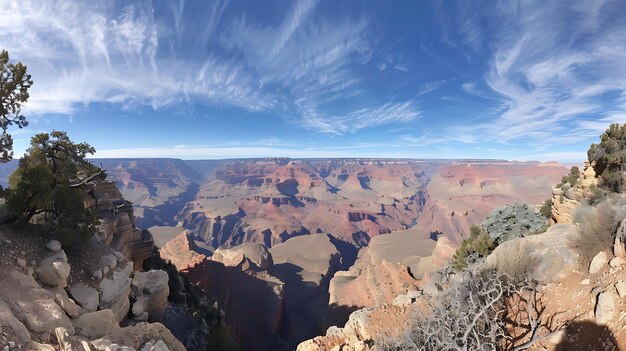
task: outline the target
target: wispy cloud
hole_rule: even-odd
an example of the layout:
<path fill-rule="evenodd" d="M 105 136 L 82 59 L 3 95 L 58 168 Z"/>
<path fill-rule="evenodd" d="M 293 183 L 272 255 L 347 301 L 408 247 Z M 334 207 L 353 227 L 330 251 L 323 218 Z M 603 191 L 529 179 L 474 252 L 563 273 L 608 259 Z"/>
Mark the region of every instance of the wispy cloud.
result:
<path fill-rule="evenodd" d="M 553 142 L 569 143 L 597 137 L 597 133 L 611 122 L 626 122 L 624 108 L 606 110 L 608 106 L 618 106 L 620 101 L 613 96 L 623 94 L 626 89 L 626 61 L 618 58 L 626 56 L 626 25 L 610 21 L 611 12 L 599 2 L 588 1 L 572 6 L 565 3 L 540 6 L 533 2 L 521 3 L 503 3 L 486 14 L 485 20 L 500 27 L 510 28 L 493 37 L 493 49 L 488 70 L 484 76 L 484 82 L 492 92 L 479 90 L 475 82 L 465 82 L 461 88 L 470 95 L 499 99 L 500 106 L 491 112 L 487 122 L 481 124 L 461 126 L 465 133 L 486 136 L 501 142 L 526 141 L 534 140 L 544 142 L 549 139 Z M 468 16 L 475 16 L 476 11 L 469 11 Z M 603 21 L 608 25 L 600 27 L 598 23 Z M 459 21 L 463 22 L 468 19 L 460 17 Z M 576 32 L 571 31 L 576 27 L 581 29 Z M 592 10 L 580 10 L 591 6 Z"/>
<path fill-rule="evenodd" d="M 368 107 L 350 101 L 362 92 L 358 86 L 362 78 L 353 67 L 366 63 L 372 49 L 366 19 L 352 16 L 334 20 L 309 21 L 317 6 L 316 0 L 297 1 L 281 20 L 264 24 L 249 20 L 245 15 L 223 18 L 229 3 L 223 1 L 205 6 L 206 20 L 198 34 L 193 22 L 182 20 L 186 13 L 199 10 L 184 2 L 172 3 L 168 10 L 171 19 L 158 17 L 150 1 L 101 3 L 36 1 L 2 2 L 0 10 L 0 46 L 8 48 L 14 57 L 27 63 L 36 80 L 27 109 L 30 114 L 74 113 L 93 103 L 113 103 L 130 109 L 139 104 L 158 109 L 175 104 L 199 102 L 213 106 L 231 106 L 250 111 L 271 112 L 315 131 L 328 132 L 333 131 L 346 132 L 345 123 L 362 115 L 364 119 L 357 128 L 375 125 L 369 118 L 373 114 L 383 117 L 381 121 L 407 120 L 407 113 L 401 105 L 382 102 L 380 106 Z M 343 117 L 344 122 L 334 123 L 335 114 L 326 113 L 328 104 L 348 101 L 356 112 Z M 394 109 L 400 115 L 393 117 L 379 109 L 384 105 Z M 197 47 L 208 46 L 214 50 L 197 56 Z M 395 62 L 394 70 L 408 71 L 407 66 Z M 197 37 L 190 44 L 190 37 Z"/>

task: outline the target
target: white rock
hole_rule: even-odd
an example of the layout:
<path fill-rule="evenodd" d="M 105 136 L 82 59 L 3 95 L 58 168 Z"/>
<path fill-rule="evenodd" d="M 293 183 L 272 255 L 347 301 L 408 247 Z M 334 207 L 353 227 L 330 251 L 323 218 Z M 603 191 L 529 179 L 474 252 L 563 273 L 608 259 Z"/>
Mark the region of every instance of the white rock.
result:
<path fill-rule="evenodd" d="M 18 266 L 23 267 L 21 268 L 26 268 L 27 264 L 26 260 L 25 260 L 22 258 L 17 258 L 16 261 Z"/>
<path fill-rule="evenodd" d="M 580 283 L 582 285 L 589 285 L 590 283 L 590 279 L 588 278 L 583 279 Z"/>
<path fill-rule="evenodd" d="M 60 248 L 62 247 L 60 242 L 56 240 L 52 240 L 46 244 L 46 248 L 51 251 L 53 252 L 57 252 L 62 249 Z"/>
<path fill-rule="evenodd" d="M 595 314 L 596 324 L 604 325 L 611 321 L 614 317 L 615 313 L 615 292 L 611 289 L 598 294 L 597 299 L 595 310 Z"/>
<path fill-rule="evenodd" d="M 78 283 L 69 287 L 69 292 L 75 301 L 86 310 L 89 312 L 97 311 L 96 310 L 100 302 L 98 291 L 96 289 L 92 288 L 87 285 L 82 283 Z"/>
<path fill-rule="evenodd" d="M 603 269 L 606 264 L 607 264 L 608 260 L 606 252 L 602 251 L 597 254 L 596 255 L 592 260 L 589 267 L 589 272 L 590 274 L 594 274 L 598 272 Z"/>
<path fill-rule="evenodd" d="M 609 265 L 614 268 L 620 267 L 623 266 L 626 262 L 626 261 L 624 258 L 620 257 L 615 257 L 609 261 Z"/>
<path fill-rule="evenodd" d="M 63 287 L 67 286 L 67 277 L 69 276 L 71 268 L 67 262 L 67 258 L 63 250 L 59 250 L 59 251 L 43 260 L 35 270 L 38 278 L 45 284 L 54 287 L 59 286 Z"/>
<path fill-rule="evenodd" d="M 98 311 L 86 313 L 71 321 L 72 322 L 77 333 L 91 339 L 99 338 L 112 333 L 115 330 L 120 328 L 114 314 L 111 310 L 104 309 Z"/>
<path fill-rule="evenodd" d="M 68 316 L 74 318 L 80 315 L 81 309 L 73 300 L 69 298 L 65 289 L 58 288 L 55 294 L 55 302 L 66 312 Z"/>
<path fill-rule="evenodd" d="M 141 351 L 169 351 L 169 350 L 167 346 L 163 341 L 159 340 L 155 342 L 153 341 L 155 340 L 151 340 L 151 341 L 145 344 L 141 349 Z"/>

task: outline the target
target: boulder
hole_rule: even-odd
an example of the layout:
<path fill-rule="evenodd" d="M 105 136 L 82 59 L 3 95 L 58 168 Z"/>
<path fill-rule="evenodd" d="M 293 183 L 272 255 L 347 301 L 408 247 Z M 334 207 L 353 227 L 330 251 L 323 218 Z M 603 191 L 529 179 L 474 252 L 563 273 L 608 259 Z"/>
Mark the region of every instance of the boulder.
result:
<path fill-rule="evenodd" d="M 579 266 L 579 255 L 576 251 L 571 249 L 570 243 L 578 234 L 577 226 L 570 224 L 558 224 L 551 227 L 544 233 L 514 239 L 501 244 L 485 259 L 485 267 L 499 269 L 520 269 L 526 271 L 528 277 L 540 283 L 545 284 L 552 282 L 557 282 Z"/>
<path fill-rule="evenodd" d="M 595 318 L 597 324 L 604 325 L 613 320 L 616 310 L 616 300 L 617 300 L 614 289 L 609 289 L 598 294 L 595 309 Z"/>
<path fill-rule="evenodd" d="M 626 265 L 626 261 L 624 258 L 620 257 L 615 257 L 609 261 L 609 266 L 613 268 L 615 268 L 623 266 L 625 263 Z"/>
<path fill-rule="evenodd" d="M 35 270 L 35 272 L 40 281 L 47 285 L 54 287 L 58 286 L 65 287 L 67 286 L 67 279 L 70 273 L 71 268 L 68 263 L 66 253 L 62 250 L 59 251 L 43 260 Z"/>
<path fill-rule="evenodd" d="M 133 277 L 131 287 L 131 291 L 136 299 L 132 308 L 133 316 L 141 319 L 145 318 L 144 313 L 147 313 L 150 321 L 158 321 L 165 310 L 167 306 L 167 300 L 169 293 L 169 288 L 168 284 L 169 278 L 167 272 L 160 270 L 152 270 L 148 272 L 136 272 Z"/>
<path fill-rule="evenodd" d="M 115 269 L 116 268 L 118 264 L 118 260 L 116 256 L 112 254 L 108 255 L 106 255 L 101 258 L 101 263 L 106 266 L 107 266 L 111 269 Z"/>
<path fill-rule="evenodd" d="M 82 283 L 78 283 L 69 287 L 69 292 L 75 301 L 87 311 L 90 312 L 96 311 L 100 302 L 99 294 L 97 290 L 88 286 L 88 285 Z"/>
<path fill-rule="evenodd" d="M 140 351 L 169 351 L 169 350 L 166 344 L 161 340 L 156 341 L 152 340 L 151 341 L 147 343 L 142 347 Z"/>
<path fill-rule="evenodd" d="M 55 301 L 66 313 L 69 317 L 74 318 L 80 315 L 82 311 L 81 307 L 76 304 L 76 302 L 69 298 L 66 291 L 62 288 L 59 287 L 55 294 Z"/>
<path fill-rule="evenodd" d="M 101 291 L 99 307 L 102 309 L 111 309 L 116 315 L 118 322 L 121 322 L 126 316 L 130 308 L 130 304 L 129 297 L 131 289 L 131 281 L 130 275 L 132 272 L 132 264 L 126 262 L 126 264 L 122 266 L 120 270 L 114 272 L 111 278 L 106 278 L 101 281 L 99 286 Z"/>
<path fill-rule="evenodd" d="M 86 313 L 76 318 L 72 322 L 77 333 L 91 339 L 96 339 L 112 333 L 119 327 L 115 314 L 110 309 L 104 309 L 98 311 Z"/>
<path fill-rule="evenodd" d="M 60 242 L 56 240 L 52 240 L 46 244 L 46 248 L 51 251 L 53 252 L 57 252 L 62 249 L 60 248 L 62 247 Z"/>
<path fill-rule="evenodd" d="M 14 334 L 18 338 L 20 343 L 26 343 L 31 340 L 29 332 L 22 322 L 21 322 L 15 317 L 7 303 L 3 300 L 0 299 L 0 328 L 5 327 L 12 329 Z"/>
<path fill-rule="evenodd" d="M 589 272 L 590 274 L 594 274 L 598 272 L 604 268 L 604 267 L 608 262 L 608 260 L 606 252 L 602 251 L 601 251 L 593 258 L 589 266 Z"/>
<path fill-rule="evenodd" d="M 0 289 L 0 294 L 10 307 L 12 311 L 29 330 L 31 332 L 37 333 L 50 332 L 59 326 L 64 327 L 73 333 L 74 330 L 70 320 L 63 309 L 54 301 L 54 293 L 45 289 L 40 287 L 31 274 L 25 274 L 18 270 L 12 270 L 9 275 L 3 275 L 0 287 L 12 287 L 9 289 Z"/>

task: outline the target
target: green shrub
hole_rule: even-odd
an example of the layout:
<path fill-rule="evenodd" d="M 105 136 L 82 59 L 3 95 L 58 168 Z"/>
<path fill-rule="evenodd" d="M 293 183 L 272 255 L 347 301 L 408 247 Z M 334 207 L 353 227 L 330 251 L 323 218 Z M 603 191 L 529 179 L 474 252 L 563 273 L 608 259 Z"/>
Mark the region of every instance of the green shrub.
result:
<path fill-rule="evenodd" d="M 543 216 L 547 218 L 551 218 L 552 212 L 552 199 L 550 198 L 543 203 L 539 211 L 539 213 Z"/>
<path fill-rule="evenodd" d="M 625 190 L 625 180 L 623 174 L 626 169 L 626 124 L 622 125 L 618 124 L 611 124 L 607 130 L 600 136 L 601 140 L 599 144 L 592 144 L 587 153 L 589 162 L 595 162 L 594 169 L 601 181 L 600 183 L 603 188 L 612 192 L 621 192 Z"/>
<path fill-rule="evenodd" d="M 495 208 L 480 226 L 490 237 L 496 245 L 511 239 L 525 236 L 540 232 L 543 227 L 544 229 L 547 222 L 546 217 L 536 212 L 534 207 L 522 202 L 517 202 L 512 204 Z"/>
<path fill-rule="evenodd" d="M 476 226 L 470 226 L 470 237 L 462 241 L 461 244 L 453 256 L 452 263 L 453 268 L 459 271 L 468 266 L 468 259 L 470 256 L 478 258 L 484 258 L 492 252 L 495 247 L 494 243 L 486 232 Z"/>

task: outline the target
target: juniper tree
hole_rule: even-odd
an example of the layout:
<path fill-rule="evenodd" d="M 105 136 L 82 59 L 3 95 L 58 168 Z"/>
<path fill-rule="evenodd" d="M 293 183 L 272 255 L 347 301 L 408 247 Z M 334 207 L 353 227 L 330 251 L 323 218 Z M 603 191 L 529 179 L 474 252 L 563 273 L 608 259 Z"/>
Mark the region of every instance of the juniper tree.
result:
<path fill-rule="evenodd" d="M 9 208 L 15 215 L 18 222 L 27 223 L 35 216 L 42 220 L 43 224 L 60 239 L 66 242 L 73 242 L 87 237 L 94 232 L 96 219 L 95 213 L 91 210 L 84 208 L 82 194 L 71 185 L 76 181 L 78 173 L 93 174 L 99 170 L 86 160 L 87 155 L 95 153 L 95 149 L 87 143 L 75 143 L 71 141 L 65 132 L 54 131 L 50 133 L 43 133 L 35 135 L 31 140 L 31 144 L 25 155 L 20 159 L 18 169 L 9 177 L 9 189 L 7 193 L 7 204 Z"/>
<path fill-rule="evenodd" d="M 9 127 L 13 125 L 22 128 L 28 125 L 25 116 L 21 112 L 22 106 L 29 98 L 29 89 L 32 85 L 31 75 L 27 73 L 27 67 L 20 62 L 14 64 L 9 62 L 9 53 L 5 50 L 0 51 L 0 127 L 3 131 L 0 135 L 0 162 L 5 163 L 13 158 L 13 140 L 11 136 L 8 132 Z"/>

